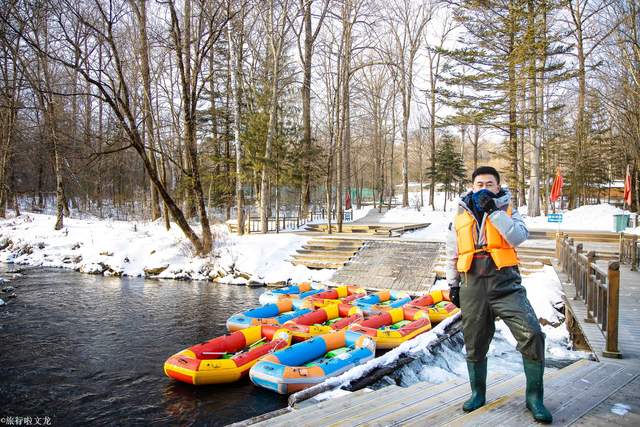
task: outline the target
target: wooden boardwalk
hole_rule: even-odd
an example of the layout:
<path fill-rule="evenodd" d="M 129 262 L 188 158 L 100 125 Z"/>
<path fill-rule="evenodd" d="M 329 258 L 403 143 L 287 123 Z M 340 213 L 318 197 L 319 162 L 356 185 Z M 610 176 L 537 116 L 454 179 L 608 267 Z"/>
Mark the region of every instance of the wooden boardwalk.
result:
<path fill-rule="evenodd" d="M 640 370 L 640 272 L 631 272 L 629 266 L 620 265 L 620 295 L 619 318 L 619 330 L 618 343 L 622 358 L 617 359 L 617 363 L 635 367 Z M 576 292 L 575 286 L 566 280 L 566 276 L 556 268 L 561 280 L 569 310 L 573 313 L 574 317 L 594 355 L 600 360 L 606 360 L 603 355 L 605 347 L 605 336 L 597 324 L 584 321 L 587 317 L 587 308 L 581 299 L 575 299 Z M 604 261 L 598 261 L 598 265 L 606 270 L 608 264 Z"/>
<path fill-rule="evenodd" d="M 279 426 L 479 426 L 537 426 L 524 405 L 525 375 L 501 374 L 498 366 L 490 366 L 487 393 L 487 405 L 467 415 L 461 409 L 461 404 L 469 395 L 469 386 L 466 380 L 458 379 L 441 384 L 418 383 L 406 388 L 392 385 L 376 391 L 360 390 L 332 400 L 283 410 L 274 418 L 241 422 L 236 425 L 250 425 Z M 618 359 L 604 357 L 605 338 L 597 324 L 585 322 L 586 308 L 581 300 L 575 298 L 575 288 L 557 268 L 566 298 L 566 309 L 571 312 L 598 361 L 581 360 L 565 368 L 554 371 L 548 370 L 545 376 L 545 402 L 554 417 L 553 425 L 570 426 L 602 426 L 607 425 L 640 426 L 640 272 L 631 272 L 629 267 L 622 265 L 620 270 L 619 347 L 622 357 Z M 609 242 L 584 242 L 586 246 L 610 258 L 616 256 L 617 248 Z M 389 269 L 388 265 L 372 258 L 362 266 L 363 270 L 357 273 L 365 277 L 367 268 Z M 606 270 L 607 260 L 597 261 Z M 389 259 L 390 264 L 398 263 L 399 259 Z M 416 263 L 408 260 L 407 265 L 415 267 Z"/>
<path fill-rule="evenodd" d="M 525 379 L 523 374 L 518 375 L 494 373 L 498 368 L 493 368 L 487 382 L 487 405 L 471 413 L 464 413 L 460 406 L 471 395 L 467 381 L 459 379 L 440 384 L 421 382 L 406 388 L 391 386 L 371 392 L 364 389 L 342 397 L 304 407 L 255 424 L 239 423 L 235 425 L 246 425 L 286 427 L 346 426 L 497 426 L 537 426 L 524 404 Z M 637 398 L 634 394 L 640 387 L 640 372 L 615 363 L 601 363 L 582 360 L 561 370 L 549 372 L 545 375 L 545 402 L 554 417 L 554 425 L 563 426 L 571 425 L 579 421 L 582 425 L 607 425 L 600 422 L 607 420 L 609 425 L 638 425 Z M 623 416 L 610 413 L 612 405 L 628 401 L 631 411 Z M 623 393 L 628 399 L 618 400 Z"/>

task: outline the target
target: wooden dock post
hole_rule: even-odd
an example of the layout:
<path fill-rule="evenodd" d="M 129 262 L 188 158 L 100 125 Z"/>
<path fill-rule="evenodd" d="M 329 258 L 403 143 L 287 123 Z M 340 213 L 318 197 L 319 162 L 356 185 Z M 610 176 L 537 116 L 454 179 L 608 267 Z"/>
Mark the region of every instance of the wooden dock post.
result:
<path fill-rule="evenodd" d="M 633 235 L 632 238 L 630 254 L 631 252 L 631 261 L 630 259 L 631 267 L 631 271 L 637 271 L 638 266 L 636 265 L 638 264 L 637 259 L 637 239 L 638 239 L 637 235 Z"/>
<path fill-rule="evenodd" d="M 618 348 L 618 331 L 619 307 L 620 263 L 615 261 L 611 261 L 608 266 L 607 318 L 606 339 L 605 349 L 603 352 L 604 357 L 617 358 L 621 358 L 622 356 Z"/>

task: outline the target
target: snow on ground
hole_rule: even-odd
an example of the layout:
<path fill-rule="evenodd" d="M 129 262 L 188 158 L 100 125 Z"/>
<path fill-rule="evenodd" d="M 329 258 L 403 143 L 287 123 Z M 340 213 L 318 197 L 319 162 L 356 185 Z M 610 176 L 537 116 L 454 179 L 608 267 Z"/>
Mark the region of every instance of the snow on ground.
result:
<path fill-rule="evenodd" d="M 430 223 L 428 227 L 405 233 L 402 236 L 403 239 L 419 239 L 437 241 L 444 241 L 447 228 L 453 217 L 457 204 L 456 198 L 446 201 L 446 211 L 443 210 L 445 202 L 445 197 L 444 193 L 437 192 L 434 197 L 435 211 L 428 205 L 428 191 L 424 191 L 425 206 L 419 210 L 415 207 L 419 206 L 420 196 L 420 192 L 410 192 L 409 195 L 410 206 L 406 208 L 402 207 L 397 207 L 390 210 L 382 217 L 381 222 L 386 223 L 409 223 L 413 224 L 424 223 Z"/>
<path fill-rule="evenodd" d="M 572 210 L 567 210 L 563 211 L 563 219 L 562 223 L 549 223 L 546 217 L 543 215 L 535 217 L 525 217 L 525 222 L 530 230 L 534 230 L 541 229 L 545 230 L 552 229 L 550 230 L 594 231 L 614 231 L 614 215 L 618 214 L 627 213 L 621 209 L 611 205 L 603 203 L 596 205 L 585 205 Z M 526 215 L 527 209 L 525 206 L 521 206 L 518 211 Z"/>
<path fill-rule="evenodd" d="M 167 232 L 161 222 L 132 222 L 90 219 L 65 219 L 64 228 L 58 231 L 54 230 L 55 216 L 29 213 L 21 216 L 0 221 L 0 261 L 37 266 L 75 269 L 81 272 L 110 275 L 142 276 L 149 275 L 160 278 L 171 278 L 205 280 L 216 278 L 226 282 L 245 283 L 249 280 L 254 280 L 267 282 L 317 280 L 325 280 L 332 274 L 333 270 L 310 270 L 302 266 L 294 267 L 288 261 L 290 255 L 309 238 L 289 233 L 240 236 L 230 235 L 224 226 L 213 226 L 212 231 L 216 240 L 216 246 L 212 255 L 207 257 L 195 257 L 190 244 L 175 224 Z"/>

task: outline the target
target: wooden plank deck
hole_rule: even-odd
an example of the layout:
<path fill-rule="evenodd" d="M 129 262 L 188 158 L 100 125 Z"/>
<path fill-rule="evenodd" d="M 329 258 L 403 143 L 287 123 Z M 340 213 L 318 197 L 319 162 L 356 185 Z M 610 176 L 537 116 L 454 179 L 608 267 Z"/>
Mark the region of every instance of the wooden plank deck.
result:
<path fill-rule="evenodd" d="M 253 424 L 249 423 L 239 425 L 308 427 L 325 426 L 465 426 L 488 425 L 537 426 L 524 404 L 525 380 L 523 374 L 512 376 L 493 372 L 487 380 L 487 405 L 471 413 L 464 413 L 461 409 L 462 402 L 469 397 L 470 391 L 467 382 L 460 379 L 441 384 L 417 383 L 405 389 L 393 386 L 367 393 L 360 391 L 342 397 L 292 410 L 285 414 Z M 639 419 L 637 391 L 640 387 L 640 371 L 615 363 L 603 363 L 581 360 L 561 370 L 547 372 L 545 376 L 545 402 L 554 417 L 554 425 L 568 426 L 578 422 L 585 426 L 602 425 L 601 420 L 608 420 L 607 424 L 631 425 Z M 612 406 L 621 402 L 628 402 L 629 412 L 621 416 L 611 413 Z"/>

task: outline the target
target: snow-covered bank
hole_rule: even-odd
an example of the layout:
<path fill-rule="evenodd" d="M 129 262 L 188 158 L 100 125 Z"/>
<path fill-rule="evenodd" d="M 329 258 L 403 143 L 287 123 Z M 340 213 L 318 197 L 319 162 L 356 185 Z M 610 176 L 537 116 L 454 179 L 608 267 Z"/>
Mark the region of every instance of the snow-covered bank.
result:
<path fill-rule="evenodd" d="M 246 283 L 250 281 L 268 283 L 288 281 L 325 280 L 332 274 L 333 270 L 311 270 L 301 266 L 295 267 L 288 262 L 289 256 L 309 238 L 289 233 L 240 236 L 230 235 L 224 226 L 214 226 L 215 248 L 209 257 L 195 257 L 190 244 L 175 224 L 168 232 L 161 223 L 129 222 L 92 219 L 65 219 L 65 227 L 61 230 L 54 230 L 55 216 L 29 213 L 21 216 L 0 221 L 0 261 L 35 266 L 67 268 L 87 273 L 110 275 L 143 276 L 162 278 L 204 280 L 216 280 L 231 283 Z"/>

